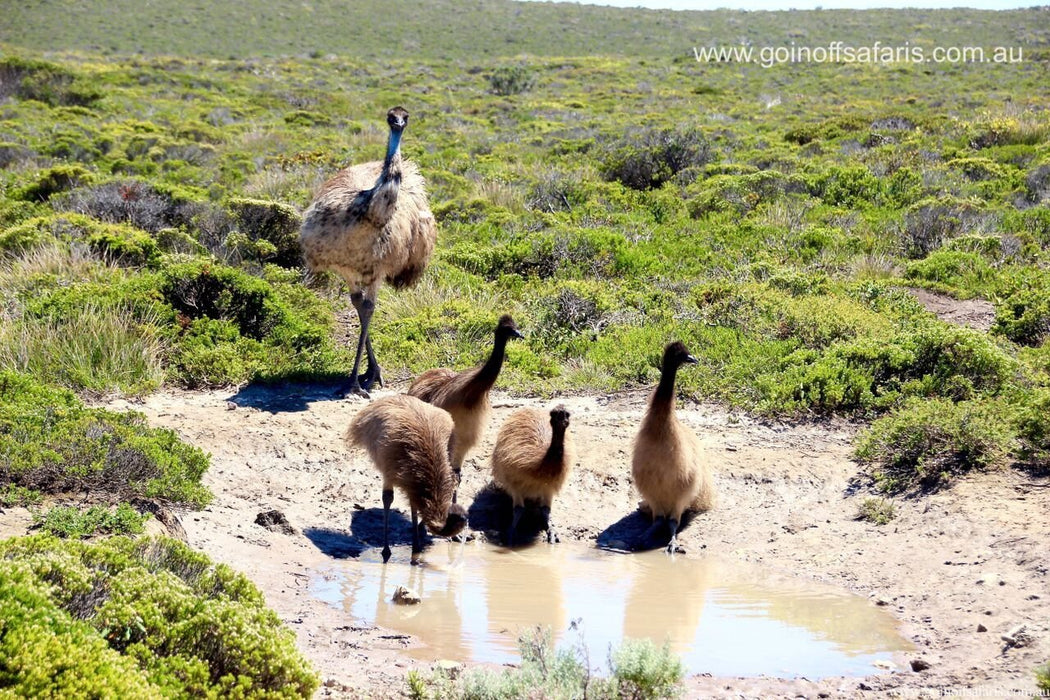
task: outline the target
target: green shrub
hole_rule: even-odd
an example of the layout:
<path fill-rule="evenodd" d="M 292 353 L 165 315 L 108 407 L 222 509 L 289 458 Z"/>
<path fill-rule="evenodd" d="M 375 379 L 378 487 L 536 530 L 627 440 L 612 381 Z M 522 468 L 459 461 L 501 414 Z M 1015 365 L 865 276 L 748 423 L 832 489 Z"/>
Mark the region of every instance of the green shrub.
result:
<path fill-rule="evenodd" d="M 332 338 L 334 324 L 330 309 L 307 289 L 276 275 L 273 282 L 255 277 L 241 270 L 204 260 L 169 265 L 162 272 L 158 283 L 161 296 L 178 313 L 178 325 L 173 338 L 174 349 L 170 371 L 179 381 L 189 386 L 198 386 L 239 384 L 255 379 L 270 381 L 279 379 L 314 378 L 345 372 L 346 353 L 337 351 Z"/>
<path fill-rule="evenodd" d="M 91 181 L 91 173 L 79 164 L 65 164 L 52 167 L 38 175 L 33 183 L 23 187 L 14 193 L 14 198 L 28 201 L 37 202 L 49 200 L 53 195 L 72 189 Z"/>
<path fill-rule="evenodd" d="M 536 82 L 536 78 L 528 67 L 520 65 L 498 67 L 488 77 L 490 89 L 495 95 L 506 96 L 520 94 L 532 89 Z"/>
<path fill-rule="evenodd" d="M 43 532 L 63 538 L 82 538 L 98 534 L 141 534 L 144 530 L 144 523 L 147 516 L 139 513 L 127 503 L 120 503 L 113 509 L 102 506 L 92 506 L 86 509 L 82 509 L 75 506 L 57 506 L 50 509 L 45 513 L 34 517 L 35 522 Z"/>
<path fill-rule="evenodd" d="M 896 516 L 894 503 L 890 500 L 885 498 L 876 498 L 871 497 L 863 499 L 858 509 L 857 519 L 866 521 L 878 525 L 884 525 L 893 520 Z"/>
<path fill-rule="evenodd" d="M 681 662 L 670 650 L 668 645 L 659 648 L 647 639 L 626 639 L 616 650 L 610 650 L 609 663 L 611 674 L 606 678 L 597 676 L 589 666 L 589 661 L 581 648 L 555 649 L 552 643 L 550 631 L 537 628 L 518 637 L 521 664 L 519 668 L 502 670 L 474 669 L 455 677 L 439 669 L 426 678 L 411 671 L 406 678 L 411 697 L 460 698 L 482 700 L 494 700 L 498 698 L 593 698 L 597 700 L 613 700 L 653 698 L 672 698 L 680 695 L 683 670 Z"/>
<path fill-rule="evenodd" d="M 814 350 L 797 352 L 785 358 L 781 373 L 768 389 L 774 406 L 815 409 L 824 412 L 860 412 L 885 410 L 894 406 L 905 396 L 943 397 L 958 401 L 974 398 L 980 395 L 996 395 L 1009 385 L 1018 369 L 1017 362 L 976 330 L 929 323 L 887 339 L 862 338 L 852 342 L 834 345 L 822 354 Z"/>
<path fill-rule="evenodd" d="M 994 331 L 1017 343 L 1030 346 L 1040 346 L 1050 333 L 1050 298 L 1044 285 L 1020 287 L 1001 298 L 996 305 Z"/>
<path fill-rule="evenodd" d="M 239 198 L 234 198 L 229 204 L 238 231 L 247 237 L 247 245 L 236 246 L 238 251 L 244 258 L 264 262 L 270 262 L 284 267 L 297 268 L 301 265 L 302 256 L 298 238 L 300 223 L 300 217 L 294 209 L 281 203 Z M 229 240 L 226 247 L 230 247 Z"/>
<path fill-rule="evenodd" d="M 773 201 L 786 194 L 798 194 L 806 191 L 805 181 L 797 175 L 788 176 L 776 171 L 767 170 L 758 172 L 736 175 L 723 174 L 714 176 L 690 186 L 687 191 L 693 195 L 688 204 L 689 212 L 695 219 L 713 212 L 734 212 L 739 215 L 745 215 L 764 203 Z"/>
<path fill-rule="evenodd" d="M 199 481 L 208 465 L 208 456 L 200 450 L 182 442 L 173 431 L 148 427 L 144 417 L 135 413 L 114 413 L 102 409 L 86 408 L 71 392 L 48 387 L 24 375 L 0 371 L 0 481 L 47 493 L 88 492 L 108 499 L 125 500 L 135 496 L 144 496 L 201 506 L 210 501 L 210 494 Z"/>
<path fill-rule="evenodd" d="M 1023 460 L 1045 465 L 1050 463 L 1050 390 L 1040 389 L 1024 396 L 1017 404 L 1017 408 L 1013 418 L 1019 444 L 1019 455 Z"/>
<path fill-rule="evenodd" d="M 26 507 L 38 505 L 42 502 L 43 498 L 42 494 L 37 491 L 11 483 L 0 486 L 0 507 L 10 507 L 17 506 Z"/>
<path fill-rule="evenodd" d="M 1050 693 L 1050 661 L 1044 666 L 1036 671 L 1036 678 L 1037 686 L 1042 693 Z"/>
<path fill-rule="evenodd" d="M 13 94 L 21 100 L 36 100 L 53 107 L 63 105 L 90 105 L 102 98 L 102 93 L 92 84 L 67 68 L 48 62 L 11 56 L 0 59 L 0 85 L 13 86 Z"/>
<path fill-rule="evenodd" d="M 120 265 L 136 267 L 158 265 L 160 258 L 160 251 L 156 241 L 145 232 L 131 226 L 102 222 L 85 215 L 75 214 L 58 214 L 29 219 L 0 232 L 0 251 L 21 253 L 49 243 L 57 242 L 65 245 L 82 244 L 87 246 L 97 255 Z"/>
<path fill-rule="evenodd" d="M 677 697 L 681 691 L 679 686 L 684 674 L 684 669 L 680 660 L 672 653 L 668 644 L 658 647 L 649 639 L 627 640 L 610 654 L 610 668 L 618 686 L 618 695 L 622 698 L 670 698 Z"/>
<path fill-rule="evenodd" d="M 859 438 L 855 452 L 860 460 L 874 464 L 873 475 L 882 490 L 894 492 L 915 488 L 935 488 L 968 471 L 993 466 L 1002 463 L 1011 450 L 1014 437 L 1003 411 L 1003 404 L 984 401 L 954 403 L 947 399 L 911 399 L 895 412 L 874 422 Z"/>
<path fill-rule="evenodd" d="M 905 274 L 908 279 L 946 284 L 965 289 L 973 289 L 993 279 L 994 273 L 984 257 L 976 253 L 942 249 L 932 253 L 924 259 L 908 263 Z"/>
<path fill-rule="evenodd" d="M 38 536 L 0 541 L 0 608 L 5 608 L 0 625 L 0 647 L 5 651 L 0 662 L 0 683 L 22 694 L 77 696 L 99 696 L 117 692 L 123 697 L 310 697 L 319 680 L 295 648 L 294 636 L 264 604 L 261 594 L 246 578 L 223 565 L 215 565 L 182 543 L 167 538 L 138 540 L 116 537 L 94 544 Z"/>
<path fill-rule="evenodd" d="M 633 131 L 612 145 L 606 152 L 601 165 L 602 175 L 608 180 L 615 180 L 632 189 L 641 190 L 659 187 L 688 168 L 701 168 L 713 158 L 710 142 L 699 129 L 647 129 Z"/>
<path fill-rule="evenodd" d="M 859 208 L 870 206 L 883 198 L 882 181 L 866 167 L 858 165 L 832 166 L 821 171 L 813 181 L 812 193 L 828 204 L 853 208 Z"/>

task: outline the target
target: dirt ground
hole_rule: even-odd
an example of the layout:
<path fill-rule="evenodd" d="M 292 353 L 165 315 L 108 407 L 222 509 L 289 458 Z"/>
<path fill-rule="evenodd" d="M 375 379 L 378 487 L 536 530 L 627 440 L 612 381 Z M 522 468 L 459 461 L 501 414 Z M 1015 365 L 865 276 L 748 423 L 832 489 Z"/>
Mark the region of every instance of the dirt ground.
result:
<path fill-rule="evenodd" d="M 762 421 L 709 405 L 682 406 L 678 413 L 705 441 L 721 495 L 718 508 L 693 520 L 679 535 L 689 557 L 707 552 L 768 567 L 770 572 L 835 584 L 887 607 L 917 650 L 899 656 L 894 670 L 865 678 L 824 679 L 819 681 L 693 676 L 687 680 L 688 697 L 843 697 L 862 696 L 939 697 L 950 692 L 1003 696 L 1012 688 L 1034 693 L 1033 668 L 1050 658 L 1050 547 L 1050 478 L 1014 470 L 979 474 L 938 493 L 896 500 L 897 519 L 882 527 L 854 519 L 860 502 L 870 494 L 856 478 L 860 467 L 850 458 L 854 427 L 842 422 L 794 425 Z M 300 646 L 325 678 L 319 696 L 398 697 L 404 689 L 407 669 L 428 667 L 403 652 L 416 641 L 352 618 L 314 598 L 308 591 L 310 573 L 340 557 L 349 560 L 376 544 L 374 533 L 352 530 L 352 515 L 380 509 L 380 481 L 364 454 L 349 454 L 340 438 L 362 399 L 336 400 L 327 387 L 294 386 L 206 392 L 163 392 L 133 404 L 117 399 L 109 407 L 144 411 L 152 424 L 174 428 L 185 439 L 211 453 L 213 464 L 205 479 L 217 498 L 205 511 L 179 513 L 188 543 L 247 574 L 263 591 L 269 603 L 297 634 Z M 579 459 L 554 509 L 562 539 L 591 543 L 629 542 L 644 528 L 629 475 L 629 447 L 648 398 L 644 392 L 611 395 L 558 397 L 570 410 Z M 493 415 L 485 437 L 466 462 L 460 500 L 468 505 L 487 484 L 487 462 L 499 424 L 516 406 L 549 406 L 552 402 L 495 395 Z M 276 509 L 283 513 L 295 531 L 289 534 L 254 524 L 257 513 Z M 3 534 L 14 534 L 29 524 L 25 514 L 12 509 L 1 516 Z M 1022 646 L 1009 646 L 1001 637 L 1023 623 Z M 928 664 L 926 670 L 912 671 L 912 661 Z"/>

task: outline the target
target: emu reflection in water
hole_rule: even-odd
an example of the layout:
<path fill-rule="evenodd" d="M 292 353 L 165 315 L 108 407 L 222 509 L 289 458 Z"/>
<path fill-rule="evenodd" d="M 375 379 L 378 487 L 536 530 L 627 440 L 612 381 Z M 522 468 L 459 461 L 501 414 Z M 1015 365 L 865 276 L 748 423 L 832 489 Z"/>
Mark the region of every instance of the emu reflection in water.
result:
<path fill-rule="evenodd" d="M 911 648 L 897 633 L 895 619 L 863 598 L 793 577 L 777 577 L 757 567 L 710 558 L 669 557 L 662 551 L 633 554 L 616 554 L 569 543 L 508 549 L 478 543 L 466 544 L 442 543 L 427 550 L 414 566 L 407 547 L 397 547 L 389 564 L 381 564 L 377 553 L 367 551 L 360 559 L 335 561 L 324 578 L 314 578 L 313 594 L 357 618 L 418 638 L 422 643 L 405 652 L 425 660 L 448 659 L 509 664 L 518 661 L 517 636 L 533 626 L 550 627 L 558 646 L 582 644 L 592 666 L 599 666 L 624 638 L 648 637 L 658 643 L 668 642 L 690 673 L 819 677 L 873 674 L 875 661 L 890 661 L 893 653 Z M 390 601 L 396 586 L 407 585 L 422 597 L 417 606 L 397 606 Z"/>

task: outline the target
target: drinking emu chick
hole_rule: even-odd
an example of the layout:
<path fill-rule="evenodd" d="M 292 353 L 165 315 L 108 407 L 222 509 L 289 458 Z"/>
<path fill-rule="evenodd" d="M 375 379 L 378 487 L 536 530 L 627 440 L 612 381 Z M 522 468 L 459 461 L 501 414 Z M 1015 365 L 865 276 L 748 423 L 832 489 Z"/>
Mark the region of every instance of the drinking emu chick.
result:
<path fill-rule="evenodd" d="M 548 542 L 559 541 L 550 522 L 550 509 L 554 496 L 561 490 L 569 474 L 574 455 L 571 437 L 567 432 L 570 415 L 563 405 L 559 405 L 547 412 L 539 409 L 525 408 L 512 413 L 500 428 L 492 457 L 492 479 L 510 495 L 513 501 L 513 518 L 508 537 L 508 544 L 513 544 L 516 530 L 523 513 L 526 500 L 538 501 L 544 519 Z"/>
<path fill-rule="evenodd" d="M 711 508 L 714 500 L 714 485 L 710 467 L 705 458 L 699 440 L 693 431 L 681 423 L 675 415 L 675 396 L 674 387 L 677 370 L 683 364 L 696 364 L 696 360 L 681 342 L 675 342 L 666 346 L 663 357 L 660 382 L 652 395 L 635 442 L 632 463 L 632 473 L 635 484 L 653 517 L 653 523 L 643 538 L 648 542 L 666 521 L 671 536 L 666 550 L 672 554 L 677 546 L 676 535 L 683 513 L 687 510 L 703 512 Z"/>
<path fill-rule="evenodd" d="M 490 405 L 488 396 L 500 373 L 505 356 L 506 344 L 511 338 L 523 338 L 511 316 L 503 315 L 495 328 L 493 348 L 487 361 L 478 367 L 458 372 L 445 368 L 428 370 L 419 376 L 411 385 L 407 393 L 445 410 L 450 413 L 454 422 L 454 447 L 451 457 L 451 464 L 458 486 L 463 461 L 467 453 L 478 441 L 488 416 Z"/>
<path fill-rule="evenodd" d="M 449 461 L 453 426 L 452 418 L 447 412 L 406 395 L 395 395 L 376 400 L 361 410 L 352 421 L 345 436 L 346 444 L 365 448 L 383 478 L 384 542 L 383 557 L 385 562 L 390 556 L 388 530 L 389 510 L 393 500 L 393 490 L 396 486 L 406 495 L 410 503 L 413 529 L 412 552 L 420 552 L 422 539 L 418 517 L 422 516 L 422 524 L 433 534 L 449 537 L 456 535 L 463 529 L 467 519 L 466 511 L 452 501 L 456 483 Z"/>

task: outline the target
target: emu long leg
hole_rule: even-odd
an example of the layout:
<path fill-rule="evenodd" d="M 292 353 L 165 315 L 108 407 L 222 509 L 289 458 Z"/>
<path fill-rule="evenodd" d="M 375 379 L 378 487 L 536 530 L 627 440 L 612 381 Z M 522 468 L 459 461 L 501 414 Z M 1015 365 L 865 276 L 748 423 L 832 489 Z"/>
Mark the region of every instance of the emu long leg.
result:
<path fill-rule="evenodd" d="M 382 500 L 384 509 L 383 522 L 384 546 L 382 553 L 384 564 L 388 561 L 391 555 L 391 551 L 389 546 L 388 533 L 388 529 L 389 511 L 393 501 L 393 489 L 384 489 L 382 493 Z"/>
<path fill-rule="evenodd" d="M 675 518 L 668 518 L 668 525 L 670 532 L 670 539 L 666 549 L 668 554 L 674 554 L 676 550 L 677 544 L 676 536 L 679 523 Z"/>
<path fill-rule="evenodd" d="M 661 515 L 659 516 L 655 516 L 652 524 L 643 534 L 641 540 L 643 546 L 649 546 L 650 543 L 659 529 L 663 527 L 665 522 L 665 517 Z"/>
<path fill-rule="evenodd" d="M 559 543 L 560 540 L 551 521 L 551 507 L 548 505 L 544 505 L 539 508 L 544 519 L 544 525 L 546 530 L 547 542 L 550 544 Z"/>
<path fill-rule="evenodd" d="M 515 538 L 516 530 L 523 515 L 524 511 L 524 505 L 515 505 L 513 508 L 513 516 L 511 525 L 508 534 L 508 546 L 513 546 Z"/>
<path fill-rule="evenodd" d="M 412 553 L 419 553 L 422 549 L 422 544 L 416 507 L 412 504 L 411 508 L 412 528 Z"/>
<path fill-rule="evenodd" d="M 370 389 L 374 386 L 384 387 L 384 385 L 380 368 L 373 352 L 370 334 L 366 338 L 366 352 L 368 367 L 364 375 L 362 375 L 361 380 L 366 389 Z"/>
<path fill-rule="evenodd" d="M 355 394 L 368 398 L 368 390 L 372 385 L 372 378 L 373 365 L 369 365 L 369 371 L 362 375 L 358 375 L 363 354 L 368 348 L 369 362 L 375 358 L 370 349 L 369 328 L 374 308 L 374 302 L 366 297 L 362 292 L 351 293 L 351 301 L 358 315 L 360 323 L 360 330 L 354 365 L 351 374 L 349 384 L 344 393 L 348 395 Z"/>

